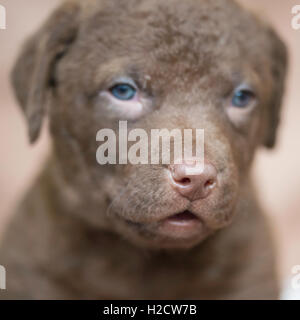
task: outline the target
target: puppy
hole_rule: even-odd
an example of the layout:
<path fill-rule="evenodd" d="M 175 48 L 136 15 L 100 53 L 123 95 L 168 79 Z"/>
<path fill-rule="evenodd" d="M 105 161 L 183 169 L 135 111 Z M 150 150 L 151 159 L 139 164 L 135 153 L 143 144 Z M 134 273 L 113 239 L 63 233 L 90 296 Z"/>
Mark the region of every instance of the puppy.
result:
<path fill-rule="evenodd" d="M 8 271 L 6 292 L 1 294 L 2 298 L 24 299 L 276 299 L 278 295 L 273 246 L 268 226 L 255 198 L 249 175 L 256 148 L 274 146 L 283 92 L 287 61 L 286 47 L 272 29 L 230 0 L 125 0 L 65 1 L 40 30 L 27 41 L 12 73 L 13 86 L 28 123 L 31 143 L 37 141 L 45 113 L 49 116 L 53 147 L 52 155 L 36 183 L 24 200 L 6 233 L 0 255 L 0 261 Z M 95 160 L 98 143 L 95 136 L 100 129 L 106 128 L 118 133 L 119 121 L 127 121 L 128 129 L 142 128 L 148 133 L 153 129 L 205 129 L 205 163 L 203 172 L 192 176 L 186 173 L 191 164 L 186 161 L 169 164 L 100 164 Z"/>

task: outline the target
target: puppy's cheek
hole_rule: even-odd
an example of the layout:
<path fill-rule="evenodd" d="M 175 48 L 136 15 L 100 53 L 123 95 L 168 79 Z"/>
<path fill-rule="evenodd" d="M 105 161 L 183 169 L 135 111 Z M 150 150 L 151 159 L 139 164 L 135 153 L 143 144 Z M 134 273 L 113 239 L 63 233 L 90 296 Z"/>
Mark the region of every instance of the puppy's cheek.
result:
<path fill-rule="evenodd" d="M 178 204 L 174 202 L 174 195 L 171 190 L 171 186 L 169 189 L 164 182 L 164 173 L 162 169 L 158 170 L 153 170 L 146 165 L 144 166 L 137 166 L 132 169 L 129 176 L 128 175 L 124 177 L 125 185 L 120 194 L 115 197 L 112 205 L 112 209 L 116 215 L 123 219 L 138 223 L 147 223 L 153 221 L 163 213 L 176 211 Z"/>
<path fill-rule="evenodd" d="M 250 166 L 254 156 L 255 150 L 261 141 L 262 131 L 262 126 L 261 122 L 262 116 L 258 108 L 247 110 L 240 110 L 236 108 L 231 107 L 229 112 L 233 127 L 234 127 L 234 139 L 232 142 L 233 148 L 235 155 L 235 162 L 239 165 L 239 169 L 241 173 L 240 177 L 247 176 L 244 171 L 247 171 Z"/>
<path fill-rule="evenodd" d="M 239 193 L 239 185 L 238 170 L 233 164 L 229 164 L 226 168 L 219 172 L 218 179 L 218 186 L 213 192 L 207 199 L 197 201 L 193 205 L 193 210 L 200 213 L 201 217 L 209 229 L 215 231 L 226 227 L 231 224 L 234 220 Z"/>
<path fill-rule="evenodd" d="M 219 190 L 219 194 L 217 198 L 212 205 L 213 209 L 212 208 L 213 214 L 210 218 L 210 223 L 212 228 L 217 229 L 225 228 L 233 222 L 235 216 L 238 196 L 238 188 L 236 184 L 227 183 Z"/>

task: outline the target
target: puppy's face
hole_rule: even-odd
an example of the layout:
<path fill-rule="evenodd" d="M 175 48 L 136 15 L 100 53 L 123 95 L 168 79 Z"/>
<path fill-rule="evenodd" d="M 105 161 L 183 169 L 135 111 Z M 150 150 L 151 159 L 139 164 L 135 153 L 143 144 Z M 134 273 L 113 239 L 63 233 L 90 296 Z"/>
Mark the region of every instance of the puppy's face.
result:
<path fill-rule="evenodd" d="M 247 173 L 257 145 L 273 146 L 285 68 L 285 51 L 283 45 L 273 32 L 257 22 L 254 17 L 241 9 L 231 1 L 131 1 L 123 4 L 101 1 L 92 1 L 87 5 L 95 10 L 83 9 L 76 1 L 66 5 L 51 18 L 56 21 L 56 32 L 46 25 L 48 50 L 53 56 L 46 62 L 48 70 L 46 81 L 51 93 L 50 122 L 56 153 L 64 169 L 66 179 L 77 192 L 82 202 L 88 203 L 86 212 L 80 212 L 83 216 L 99 226 L 112 229 L 139 245 L 170 248 L 190 247 L 198 243 L 217 230 L 225 227 L 232 221 L 241 190 L 247 179 Z M 184 171 L 190 164 L 185 162 L 181 165 L 150 164 L 98 165 L 95 154 L 100 143 L 95 141 L 98 130 L 105 128 L 113 129 L 119 142 L 118 133 L 120 120 L 127 121 L 128 129 L 143 128 L 150 136 L 151 129 L 204 129 L 204 145 L 205 167 L 203 173 L 190 176 Z M 33 127 L 32 138 L 36 137 L 42 110 L 27 115 Z M 15 71 L 16 78 L 20 79 L 20 65 Z M 35 44 L 41 34 L 31 41 Z M 44 89 L 37 87 L 35 94 Z M 62 35 L 59 25 L 65 29 Z M 33 96 L 27 93 L 27 101 Z"/>

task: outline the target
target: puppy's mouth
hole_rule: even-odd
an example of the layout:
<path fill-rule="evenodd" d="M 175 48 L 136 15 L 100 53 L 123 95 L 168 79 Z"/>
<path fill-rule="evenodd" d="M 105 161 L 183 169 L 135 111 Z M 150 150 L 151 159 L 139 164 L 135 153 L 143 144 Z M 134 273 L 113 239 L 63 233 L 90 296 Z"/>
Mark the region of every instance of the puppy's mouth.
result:
<path fill-rule="evenodd" d="M 207 238 L 212 232 L 212 231 L 207 225 L 205 221 L 198 215 L 188 210 L 163 216 L 152 222 L 133 222 L 132 220 L 122 219 L 130 226 L 146 240 L 146 243 L 152 246 L 157 246 L 161 248 L 190 248 Z"/>
<path fill-rule="evenodd" d="M 194 214 L 191 212 L 187 210 L 184 211 L 176 214 L 175 214 L 163 220 L 164 223 L 167 223 L 171 225 L 181 227 L 185 227 L 199 222 L 199 218 Z"/>
<path fill-rule="evenodd" d="M 160 234 L 169 238 L 179 239 L 190 238 L 198 237 L 204 232 L 205 228 L 203 221 L 197 216 L 190 211 L 186 210 L 185 211 L 172 215 L 162 220 L 159 225 L 158 231 Z"/>
<path fill-rule="evenodd" d="M 185 211 L 175 213 L 161 218 L 155 221 L 148 223 L 133 222 L 133 221 L 125 219 L 126 223 L 137 230 L 140 234 L 145 236 L 148 240 L 156 242 L 158 241 L 160 247 L 171 248 L 189 247 L 205 239 L 211 232 L 202 218 L 188 210 L 183 210 Z"/>

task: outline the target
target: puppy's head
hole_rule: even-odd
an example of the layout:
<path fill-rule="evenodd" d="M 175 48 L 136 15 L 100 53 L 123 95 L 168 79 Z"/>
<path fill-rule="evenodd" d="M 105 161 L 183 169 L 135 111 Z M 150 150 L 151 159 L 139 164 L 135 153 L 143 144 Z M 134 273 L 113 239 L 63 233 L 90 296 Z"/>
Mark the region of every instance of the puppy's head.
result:
<path fill-rule="evenodd" d="M 27 43 L 13 71 L 13 81 L 17 96 L 28 120 L 31 141 L 37 140 L 46 108 L 49 114 L 55 152 L 66 180 L 76 193 L 84 209 L 73 210 L 97 226 L 114 230 L 135 243 L 157 247 L 190 247 L 198 243 L 215 231 L 225 227 L 232 221 L 240 192 L 247 179 L 247 173 L 256 148 L 261 145 L 273 148 L 278 121 L 286 68 L 286 50 L 276 33 L 231 1 L 177 0 L 160 1 L 152 0 L 107 1 L 92 0 L 88 1 L 69 1 L 62 5 Z M 118 133 L 120 120 L 127 121 L 128 129 L 141 128 L 150 135 L 151 129 L 204 129 L 204 171 L 195 175 L 186 174 L 190 163 L 184 160 L 181 164 L 109 164 L 100 166 L 95 159 L 98 145 L 95 134 L 102 128 L 113 129 L 116 134 L 116 145 L 120 144 Z"/>

